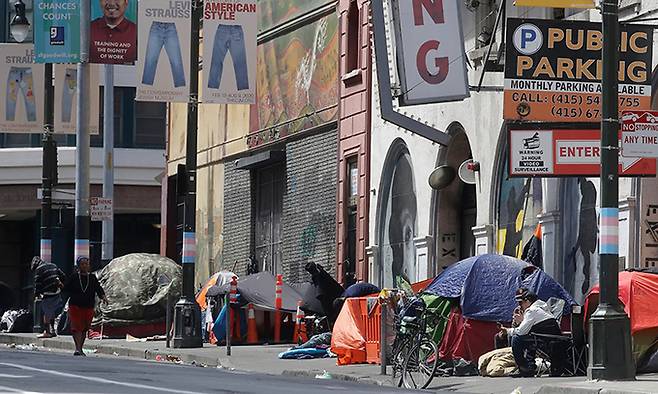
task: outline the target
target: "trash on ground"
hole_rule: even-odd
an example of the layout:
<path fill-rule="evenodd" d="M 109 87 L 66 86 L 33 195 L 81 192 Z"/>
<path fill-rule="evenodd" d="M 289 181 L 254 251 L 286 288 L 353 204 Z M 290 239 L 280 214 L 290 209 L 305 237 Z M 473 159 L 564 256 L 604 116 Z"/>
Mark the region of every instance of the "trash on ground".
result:
<path fill-rule="evenodd" d="M 21 344 L 22 345 L 16 345 L 12 348 L 15 348 L 19 350 L 30 351 L 35 351 L 39 350 L 37 346 L 33 344 L 29 344 L 25 345 Z"/>
<path fill-rule="evenodd" d="M 325 370 L 324 370 L 322 374 L 318 374 L 314 377 L 317 379 L 333 379 L 332 375 L 330 374 Z"/>

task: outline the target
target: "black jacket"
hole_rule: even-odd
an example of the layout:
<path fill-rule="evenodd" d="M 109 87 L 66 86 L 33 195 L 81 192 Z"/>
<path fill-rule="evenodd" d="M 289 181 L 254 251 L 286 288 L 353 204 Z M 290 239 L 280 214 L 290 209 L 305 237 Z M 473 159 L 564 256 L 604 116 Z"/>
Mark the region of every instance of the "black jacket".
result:
<path fill-rule="evenodd" d="M 102 298 L 105 294 L 99 282 L 94 274 L 90 273 L 87 275 L 83 275 L 77 274 L 71 275 L 69 279 L 66 283 L 64 289 L 69 294 L 69 305 L 74 305 L 83 308 L 94 308 L 95 304 L 95 296 Z"/>

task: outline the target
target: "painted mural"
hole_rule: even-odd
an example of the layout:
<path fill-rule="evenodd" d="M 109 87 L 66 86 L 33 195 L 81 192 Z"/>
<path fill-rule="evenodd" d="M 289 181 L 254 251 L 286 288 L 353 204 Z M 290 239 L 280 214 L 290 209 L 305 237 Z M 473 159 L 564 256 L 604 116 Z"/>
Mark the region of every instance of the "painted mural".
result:
<path fill-rule="evenodd" d="M 271 40 L 258 46 L 257 85 L 257 104 L 251 106 L 250 121 L 250 133 L 247 138 L 248 147 L 253 148 L 277 141 L 305 129 L 320 125 L 337 119 L 338 107 L 338 50 L 339 40 L 338 21 L 336 15 L 329 15 L 315 22 L 304 26 L 293 32 Z"/>
<path fill-rule="evenodd" d="M 387 181 L 391 183 L 383 191 L 383 215 L 380 225 L 380 241 L 382 257 L 382 263 L 383 285 L 387 287 L 397 286 L 403 280 L 409 283 L 417 282 L 416 253 L 414 239 L 417 233 L 417 200 L 413 180 L 413 172 L 409 153 L 405 151 L 398 156 L 394 163 L 390 163 L 388 168 L 393 169 L 385 172 L 384 176 L 388 176 Z"/>
<path fill-rule="evenodd" d="M 265 31 L 280 24 L 317 8 L 329 2 L 326 0 L 306 0 L 302 1 L 296 0 L 258 0 L 259 32 Z"/>
<path fill-rule="evenodd" d="M 574 297 L 579 302 L 584 301 L 584 296 L 592 285 L 598 283 L 598 210 L 597 206 L 599 201 L 598 184 L 598 179 L 576 178 L 567 178 L 562 181 L 561 190 L 562 217 L 561 228 L 564 261 L 562 284 Z"/>
<path fill-rule="evenodd" d="M 510 178 L 508 172 L 508 158 L 506 155 L 499 195 L 497 242 L 498 253 L 520 258 L 522 254 L 524 245 L 533 234 L 538 223 L 538 216 L 542 211 L 542 184 L 540 178 Z"/>

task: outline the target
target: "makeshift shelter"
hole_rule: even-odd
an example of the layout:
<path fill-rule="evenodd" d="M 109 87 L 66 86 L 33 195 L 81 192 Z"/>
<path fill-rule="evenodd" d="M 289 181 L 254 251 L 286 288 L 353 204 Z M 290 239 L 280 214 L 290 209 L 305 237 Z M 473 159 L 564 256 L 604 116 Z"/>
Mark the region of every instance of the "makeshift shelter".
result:
<path fill-rule="evenodd" d="M 182 268 L 172 260 L 159 255 L 140 253 L 135 253 L 113 259 L 107 266 L 95 273 L 110 302 L 109 304 L 97 304 L 95 317 L 92 325 L 98 331 L 102 322 L 104 327 L 103 334 L 114 337 L 124 337 L 128 333 L 134 336 L 148 336 L 165 333 L 166 300 L 168 295 L 175 303 L 180 297 L 182 278 Z"/>
<path fill-rule="evenodd" d="M 465 318 L 457 306 L 450 313 L 439 348 L 439 355 L 440 359 L 449 361 L 461 358 L 468 361 L 476 363 L 480 356 L 494 349 L 494 336 L 499 330 L 495 322 Z"/>
<path fill-rule="evenodd" d="M 570 294 L 558 283 L 545 272 L 526 262 L 508 256 L 488 254 L 465 259 L 450 266 L 434 279 L 423 292 L 446 298 L 459 300 L 462 315 L 466 318 L 494 322 L 511 322 L 513 311 L 517 304 L 514 299 L 515 291 L 520 287 L 525 287 L 536 293 L 540 299 L 545 300 L 551 297 L 555 297 L 565 300 L 565 315 L 570 314 L 572 305 L 576 304 Z"/>
<path fill-rule="evenodd" d="M 658 303 L 658 275 L 651 273 L 623 271 L 618 274 L 619 282 L 619 299 L 630 319 L 631 333 L 633 340 L 633 355 L 638 365 L 638 370 L 658 372 L 658 366 L 655 362 L 649 368 L 645 365 L 657 350 L 656 342 L 658 341 L 658 314 L 655 307 Z M 598 283 L 590 291 L 586 297 L 584 314 L 588 318 L 593 313 L 598 305 L 600 288 Z"/>
<path fill-rule="evenodd" d="M 200 306 L 201 310 L 205 310 L 207 306 L 206 296 L 209 289 L 213 286 L 222 286 L 227 283 L 231 282 L 233 276 L 237 277 L 234 273 L 227 271 L 219 271 L 221 272 L 214 273 L 204 284 L 199 291 L 196 296 L 196 303 Z"/>

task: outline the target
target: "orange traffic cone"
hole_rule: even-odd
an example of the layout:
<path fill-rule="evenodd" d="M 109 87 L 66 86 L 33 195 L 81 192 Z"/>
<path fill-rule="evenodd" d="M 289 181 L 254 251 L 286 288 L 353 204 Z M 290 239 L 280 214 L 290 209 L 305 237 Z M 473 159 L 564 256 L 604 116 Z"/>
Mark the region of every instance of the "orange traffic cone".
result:
<path fill-rule="evenodd" d="M 301 310 L 302 301 L 298 301 L 296 318 L 294 332 L 295 334 L 293 340 L 296 341 L 300 345 L 308 341 L 308 336 L 307 338 L 306 330 L 305 315 L 302 309 Z"/>
<path fill-rule="evenodd" d="M 253 304 L 249 303 L 248 306 L 248 312 L 247 329 L 248 327 L 247 336 L 247 344 L 256 344 L 259 342 L 258 337 L 257 326 L 255 317 L 255 313 L 254 309 Z"/>

